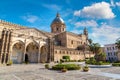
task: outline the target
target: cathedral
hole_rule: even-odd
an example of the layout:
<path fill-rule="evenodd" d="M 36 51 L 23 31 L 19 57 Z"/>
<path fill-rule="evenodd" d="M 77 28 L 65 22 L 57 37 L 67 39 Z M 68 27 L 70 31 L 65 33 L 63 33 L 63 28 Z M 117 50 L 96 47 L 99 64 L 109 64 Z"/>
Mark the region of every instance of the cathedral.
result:
<path fill-rule="evenodd" d="M 82 50 L 78 50 L 78 47 L 81 45 L 88 45 L 88 32 L 86 28 L 83 30 L 83 34 L 77 34 L 70 32 L 66 31 L 66 27 L 67 27 L 64 21 L 61 17 L 59 13 L 57 13 L 55 18 L 52 22 L 50 26 L 51 28 L 51 32 L 46 32 L 35 28 L 31 28 L 8 22 L 1 20 L 0 21 L 0 63 L 2 64 L 6 63 L 11 60 L 14 62 L 12 63 L 23 63 L 25 60 L 26 56 L 28 56 L 29 63 L 33 63 L 50 62 L 57 62 L 61 60 L 63 56 L 70 56 L 70 59 L 73 60 L 82 60 L 88 57 L 90 57 L 88 51 L 84 52 Z"/>

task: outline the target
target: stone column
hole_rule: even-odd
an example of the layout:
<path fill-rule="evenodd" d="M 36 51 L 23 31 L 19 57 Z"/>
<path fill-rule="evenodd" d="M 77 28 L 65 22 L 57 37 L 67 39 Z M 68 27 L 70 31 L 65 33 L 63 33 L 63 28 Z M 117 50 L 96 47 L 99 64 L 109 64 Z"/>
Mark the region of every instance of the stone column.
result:
<path fill-rule="evenodd" d="M 24 48 L 23 59 L 23 63 L 25 61 L 25 57 L 26 51 L 26 40 L 25 38 L 24 44 Z"/>
<path fill-rule="evenodd" d="M 54 38 L 49 38 L 48 41 L 48 45 L 49 43 L 48 47 L 49 51 L 48 49 L 49 54 L 48 52 L 49 56 L 48 54 L 48 60 L 49 62 L 54 61 Z"/>
<path fill-rule="evenodd" d="M 6 37 L 6 43 L 5 54 L 4 63 L 8 63 L 7 62 L 8 54 L 7 56 L 8 52 L 8 50 L 9 44 L 8 46 L 9 43 L 10 33 L 11 32 L 7 31 L 7 37 L 6 35 L 7 39 Z"/>
<path fill-rule="evenodd" d="M 12 44 L 11 39 L 12 35 L 11 37 L 12 32 L 10 31 L 9 35 L 9 39 L 8 48 L 8 61 L 12 60 L 10 58 L 12 55 L 12 49 L 11 51 L 12 45 L 11 47 Z"/>
<path fill-rule="evenodd" d="M 52 39 L 51 44 L 51 55 L 52 53 L 51 57 L 51 61 L 54 61 L 54 39 Z"/>
<path fill-rule="evenodd" d="M 47 41 L 48 45 L 48 54 L 47 61 L 50 62 L 51 62 L 51 55 L 50 44 L 50 39 L 49 37 Z"/>
<path fill-rule="evenodd" d="M 1 53 L 0 58 L 1 56 L 0 60 L 1 58 L 1 63 L 5 62 L 4 61 L 3 58 L 4 60 L 4 52 L 5 42 L 6 36 L 6 32 L 7 31 L 3 30 L 2 35 L 2 46 Z"/>
<path fill-rule="evenodd" d="M 38 50 L 39 48 L 38 57 L 38 63 L 40 63 L 40 42 L 39 40 L 39 45 Z"/>

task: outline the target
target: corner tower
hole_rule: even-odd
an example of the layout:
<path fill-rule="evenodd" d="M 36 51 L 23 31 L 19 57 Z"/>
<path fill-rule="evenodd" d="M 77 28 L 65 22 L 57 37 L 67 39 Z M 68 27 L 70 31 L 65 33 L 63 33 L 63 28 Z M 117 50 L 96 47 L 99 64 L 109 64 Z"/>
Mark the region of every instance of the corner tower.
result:
<path fill-rule="evenodd" d="M 52 21 L 51 26 L 51 32 L 57 34 L 55 33 L 60 33 L 66 31 L 66 26 L 62 18 L 61 18 L 59 13 L 57 13 L 55 19 Z"/>

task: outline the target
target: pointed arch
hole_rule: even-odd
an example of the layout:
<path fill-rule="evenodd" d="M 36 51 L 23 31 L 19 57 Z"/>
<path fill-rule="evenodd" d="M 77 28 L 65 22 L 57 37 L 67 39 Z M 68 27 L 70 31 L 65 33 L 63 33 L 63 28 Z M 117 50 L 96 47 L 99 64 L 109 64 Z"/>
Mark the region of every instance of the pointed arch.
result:
<path fill-rule="evenodd" d="M 45 63 L 43 62 L 47 62 L 47 58 L 48 54 L 47 55 L 48 50 L 47 52 L 47 47 L 48 46 L 45 45 L 41 46 L 40 51 L 40 62 Z"/>
<path fill-rule="evenodd" d="M 26 49 L 26 53 L 28 56 L 28 61 L 31 63 L 37 63 L 38 61 L 39 48 L 39 44 L 38 44 L 35 42 L 29 42 L 28 44 L 27 42 Z"/>
<path fill-rule="evenodd" d="M 14 42 L 11 47 L 11 53 L 12 51 L 11 56 L 12 57 L 10 57 L 14 64 L 15 63 L 22 63 L 23 62 L 24 48 L 25 45 L 23 41 L 19 40 L 18 40 Z"/>

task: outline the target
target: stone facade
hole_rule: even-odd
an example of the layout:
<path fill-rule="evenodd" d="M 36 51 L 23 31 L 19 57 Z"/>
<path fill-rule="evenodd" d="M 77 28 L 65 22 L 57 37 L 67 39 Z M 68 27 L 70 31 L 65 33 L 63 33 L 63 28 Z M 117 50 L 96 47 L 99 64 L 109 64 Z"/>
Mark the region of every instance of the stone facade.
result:
<path fill-rule="evenodd" d="M 45 32 L 34 28 L 30 28 L 19 25 L 14 24 L 1 20 L 0 23 L 0 62 L 2 63 L 6 63 L 10 60 L 12 60 L 14 64 L 15 63 L 21 63 L 25 61 L 25 56 L 27 55 L 30 63 L 48 62 L 54 61 L 58 61 L 63 58 L 62 57 L 62 56 L 67 55 L 69 55 L 72 61 L 73 60 L 81 60 L 87 57 L 90 57 L 90 52 L 86 51 L 82 52 L 84 51 L 77 50 L 77 47 L 81 45 L 88 45 L 88 40 L 87 42 L 88 37 L 88 33 L 86 28 L 84 29 L 83 34 L 76 34 L 69 32 L 66 31 L 66 26 L 64 22 L 60 16 L 58 12 L 56 16 L 56 17 L 53 21 L 51 25 L 51 33 L 49 32 Z M 91 55 L 92 57 L 93 55 L 93 54 Z"/>
<path fill-rule="evenodd" d="M 49 57 L 50 52 L 47 51 L 49 50 L 48 47 L 49 43 L 47 42 L 49 41 L 48 37 L 51 38 L 51 36 L 47 35 L 49 33 L 45 32 L 32 28 L 16 28 L 10 29 L 11 26 L 3 26 L 5 25 L 1 26 L 4 27 L 1 31 L 0 48 L 1 46 L 0 51 L 0 55 L 1 55 L 0 59 L 1 63 L 6 63 L 9 61 L 7 60 L 12 60 L 14 64 L 15 63 L 20 63 L 24 62 L 25 58 L 25 54 L 27 54 L 29 58 L 29 62 L 33 63 L 40 62 L 47 62 L 52 60 L 48 60 L 48 55 Z"/>
<path fill-rule="evenodd" d="M 54 51 L 54 61 L 56 61 L 56 62 L 60 60 L 60 58 L 61 60 L 63 56 L 70 56 L 70 60 L 84 60 L 86 58 L 93 57 L 94 55 L 94 54 L 88 51 L 85 51 L 73 49 L 59 46 L 55 46 Z"/>

